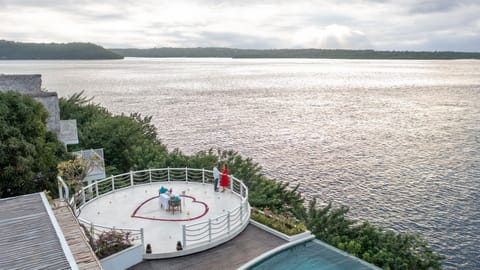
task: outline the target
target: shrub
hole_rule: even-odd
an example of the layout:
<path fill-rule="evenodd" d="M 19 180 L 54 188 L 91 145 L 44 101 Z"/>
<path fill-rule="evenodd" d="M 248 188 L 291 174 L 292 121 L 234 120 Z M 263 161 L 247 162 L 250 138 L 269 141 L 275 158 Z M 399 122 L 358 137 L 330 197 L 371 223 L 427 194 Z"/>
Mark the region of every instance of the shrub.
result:
<path fill-rule="evenodd" d="M 132 246 L 130 236 L 130 232 L 125 232 L 127 233 L 111 230 L 113 231 L 109 231 L 103 232 L 97 235 L 98 238 L 94 242 L 94 247 L 95 253 L 99 259 L 107 257 L 120 251 Z"/>
<path fill-rule="evenodd" d="M 282 215 L 276 215 L 272 213 L 266 208 L 265 211 L 261 211 L 255 208 L 252 208 L 251 218 L 256 221 L 276 230 L 281 232 L 289 236 L 305 232 L 306 231 L 306 227 L 303 223 L 299 222 L 293 218 Z"/>

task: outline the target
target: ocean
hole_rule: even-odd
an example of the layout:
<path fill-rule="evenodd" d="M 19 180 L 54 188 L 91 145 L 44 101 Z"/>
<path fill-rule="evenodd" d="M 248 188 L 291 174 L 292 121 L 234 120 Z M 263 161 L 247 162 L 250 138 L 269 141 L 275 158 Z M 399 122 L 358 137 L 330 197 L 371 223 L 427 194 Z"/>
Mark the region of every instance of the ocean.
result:
<path fill-rule="evenodd" d="M 403 232 L 418 232 L 426 238 L 434 250 L 446 256 L 444 269 L 480 269 L 480 245 L 480 66 L 480 61 L 472 60 L 435 61 L 420 60 L 249 59 L 190 58 L 129 58 L 122 60 L 76 61 L 0 61 L 0 74 L 42 74 L 44 88 L 65 97 L 84 90 L 86 95 L 115 114 L 136 112 L 152 116 L 160 138 L 171 150 L 177 148 L 188 154 L 211 148 L 237 151 L 245 157 L 250 157 L 261 165 L 265 174 L 277 180 L 300 185 L 300 190 L 306 199 L 316 198 L 321 205 L 331 200 L 336 205 L 348 205 L 353 218 L 370 221 L 385 228 Z"/>

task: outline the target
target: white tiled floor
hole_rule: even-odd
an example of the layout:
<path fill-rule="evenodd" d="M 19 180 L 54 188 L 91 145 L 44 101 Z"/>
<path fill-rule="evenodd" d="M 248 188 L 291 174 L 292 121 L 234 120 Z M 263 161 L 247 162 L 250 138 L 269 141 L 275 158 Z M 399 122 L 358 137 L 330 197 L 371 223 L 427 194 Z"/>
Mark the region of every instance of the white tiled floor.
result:
<path fill-rule="evenodd" d="M 179 182 L 162 182 L 136 186 L 132 188 L 121 190 L 100 198 L 87 204 L 81 211 L 80 218 L 98 224 L 108 226 L 114 226 L 118 228 L 124 228 L 137 229 L 144 228 L 144 234 L 145 244 L 150 243 L 152 247 L 152 253 L 162 253 L 175 251 L 177 241 L 182 241 L 182 224 L 192 224 L 207 220 L 219 216 L 240 206 L 241 200 L 239 196 L 229 191 L 221 192 L 214 192 L 211 184 Z M 184 190 L 186 195 L 194 197 L 196 200 L 204 202 L 208 207 L 208 212 L 202 217 L 198 219 L 190 221 L 167 221 L 153 220 L 131 217 L 132 213 L 144 202 L 153 197 L 158 196 L 158 191 L 161 186 L 172 188 L 173 193 L 181 194 Z M 191 199 L 187 198 L 182 198 L 182 213 L 177 213 L 166 212 L 160 205 L 158 197 L 147 202 L 137 211 L 136 216 L 164 219 L 187 219 L 197 217 L 204 213 L 206 209 L 203 204 L 193 203 Z"/>

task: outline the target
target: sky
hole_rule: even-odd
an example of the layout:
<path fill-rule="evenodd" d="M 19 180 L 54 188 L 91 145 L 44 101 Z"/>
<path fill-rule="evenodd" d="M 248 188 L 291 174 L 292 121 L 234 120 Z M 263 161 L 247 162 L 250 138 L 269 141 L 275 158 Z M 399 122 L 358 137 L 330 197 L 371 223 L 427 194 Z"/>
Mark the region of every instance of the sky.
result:
<path fill-rule="evenodd" d="M 346 0 L 338 1 L 304 0 L 225 0 L 156 0 L 87 0 L 0 0 L 0 39 L 23 42 L 55 43 L 78 42 L 91 42 L 109 48 L 197 47 L 221 47 L 257 49 L 302 48 L 432 51 L 457 51 L 480 52 L 480 0 Z"/>

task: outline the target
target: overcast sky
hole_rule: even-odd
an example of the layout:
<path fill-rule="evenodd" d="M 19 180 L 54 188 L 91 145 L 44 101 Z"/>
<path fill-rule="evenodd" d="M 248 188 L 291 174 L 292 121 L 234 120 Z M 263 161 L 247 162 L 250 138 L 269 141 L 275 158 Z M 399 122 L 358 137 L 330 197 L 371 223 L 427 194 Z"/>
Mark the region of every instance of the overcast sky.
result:
<path fill-rule="evenodd" d="M 0 0 L 0 39 L 28 42 L 92 42 L 109 48 L 194 47 L 224 47 L 265 49 L 270 48 L 328 48 L 394 50 L 429 50 L 480 51 L 480 0 L 344 0 L 340 1 L 286 0 L 255 1 L 251 0 L 170 0 L 166 1 L 120 0 L 89 1 L 77 0 Z"/>

